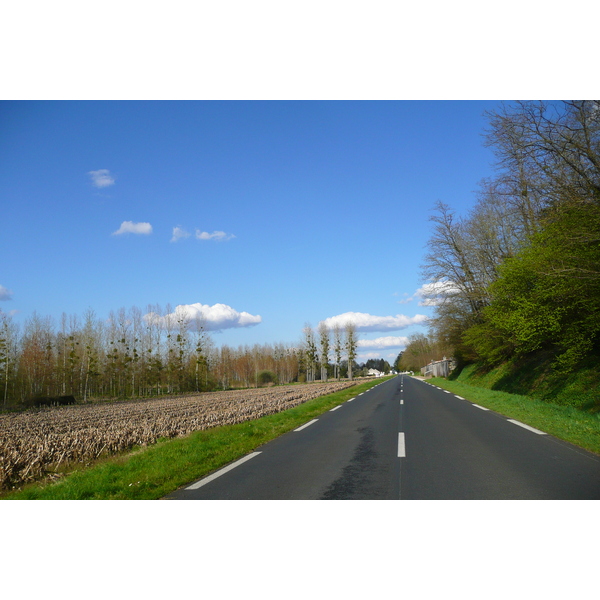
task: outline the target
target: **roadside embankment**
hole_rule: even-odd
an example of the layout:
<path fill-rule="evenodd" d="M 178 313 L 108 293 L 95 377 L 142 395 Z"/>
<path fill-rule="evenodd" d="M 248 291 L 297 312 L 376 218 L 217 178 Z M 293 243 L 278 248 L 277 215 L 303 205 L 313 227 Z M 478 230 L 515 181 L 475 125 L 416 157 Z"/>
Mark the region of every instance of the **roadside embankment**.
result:
<path fill-rule="evenodd" d="M 460 372 L 451 374 L 449 379 L 483 388 L 531 397 L 560 406 L 569 406 L 585 412 L 593 413 L 600 412 L 600 381 L 599 356 L 590 356 L 575 369 L 568 372 L 562 372 L 554 368 L 551 355 L 543 351 L 531 355 L 510 361 L 491 369 L 475 363 L 464 367 Z"/>

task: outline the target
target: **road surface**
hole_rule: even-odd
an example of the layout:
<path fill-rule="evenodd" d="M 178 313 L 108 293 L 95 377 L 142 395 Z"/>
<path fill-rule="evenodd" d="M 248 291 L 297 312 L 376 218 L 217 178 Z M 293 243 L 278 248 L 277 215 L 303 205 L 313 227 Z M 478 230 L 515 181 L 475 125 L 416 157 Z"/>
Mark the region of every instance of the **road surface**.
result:
<path fill-rule="evenodd" d="M 482 407 L 420 380 L 401 375 L 376 386 L 300 427 L 266 444 L 250 454 L 209 476 L 186 486 L 169 495 L 165 499 L 531 499 L 600 499 L 600 457 Z"/>

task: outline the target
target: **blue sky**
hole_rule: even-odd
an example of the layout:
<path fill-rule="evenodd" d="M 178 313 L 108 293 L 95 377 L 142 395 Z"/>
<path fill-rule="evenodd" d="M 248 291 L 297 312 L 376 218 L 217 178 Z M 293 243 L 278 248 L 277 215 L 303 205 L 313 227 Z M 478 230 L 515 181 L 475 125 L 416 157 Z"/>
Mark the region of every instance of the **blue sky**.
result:
<path fill-rule="evenodd" d="M 391 358 L 402 349 L 398 339 L 373 342 L 381 338 L 402 338 L 427 328 L 421 316 L 432 315 L 431 307 L 420 305 L 415 293 L 424 283 L 419 272 L 430 230 L 428 215 L 439 199 L 464 213 L 473 204 L 478 181 L 492 174 L 493 154 L 483 146 L 484 111 L 500 106 L 496 101 L 5 101 L 0 104 L 0 184 L 3 226 L 0 235 L 0 251 L 5 258 L 0 269 L 1 309 L 21 324 L 34 312 L 59 319 L 62 313 L 81 315 L 91 307 L 100 319 L 122 307 L 197 305 L 209 318 L 215 343 L 231 345 L 298 341 L 304 326 L 353 312 L 363 345 L 361 358 L 375 355 Z"/>

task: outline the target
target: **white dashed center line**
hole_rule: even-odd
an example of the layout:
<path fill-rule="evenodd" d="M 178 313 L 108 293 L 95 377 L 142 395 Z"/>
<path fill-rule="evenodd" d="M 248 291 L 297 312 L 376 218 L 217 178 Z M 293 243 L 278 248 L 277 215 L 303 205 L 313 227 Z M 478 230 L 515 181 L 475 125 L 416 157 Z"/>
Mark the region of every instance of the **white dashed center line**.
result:
<path fill-rule="evenodd" d="M 406 456 L 405 447 L 405 433 L 401 432 L 397 435 L 399 435 L 398 440 L 398 456 L 399 458 L 404 457 Z"/>

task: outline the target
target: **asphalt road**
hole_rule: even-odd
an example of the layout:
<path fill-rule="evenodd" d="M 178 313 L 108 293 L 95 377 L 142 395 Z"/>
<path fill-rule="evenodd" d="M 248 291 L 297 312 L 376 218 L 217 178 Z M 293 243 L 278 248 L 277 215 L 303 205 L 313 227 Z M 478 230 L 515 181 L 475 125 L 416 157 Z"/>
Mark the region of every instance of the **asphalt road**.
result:
<path fill-rule="evenodd" d="M 302 426 L 266 444 L 242 459 L 202 480 L 190 484 L 169 495 L 165 499 L 547 499 L 600 499 L 600 457 L 474 404 L 422 381 L 406 376 L 399 376 L 377 386 Z"/>

